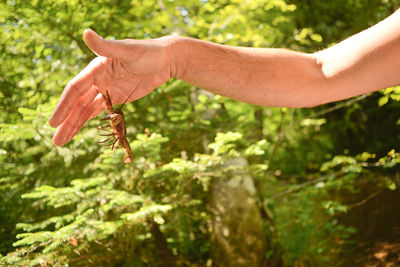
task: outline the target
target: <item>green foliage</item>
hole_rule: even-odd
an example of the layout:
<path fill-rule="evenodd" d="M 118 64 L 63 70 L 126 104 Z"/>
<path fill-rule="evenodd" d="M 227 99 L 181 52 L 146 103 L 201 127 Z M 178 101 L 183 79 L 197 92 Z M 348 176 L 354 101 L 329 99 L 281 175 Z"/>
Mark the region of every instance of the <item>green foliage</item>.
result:
<path fill-rule="evenodd" d="M 208 206 L 210 188 L 215 179 L 229 175 L 229 171 L 241 166 L 222 167 L 227 160 L 237 157 L 245 158 L 249 163 L 248 169 L 257 187 L 257 199 L 265 216 L 266 233 L 274 237 L 270 239 L 282 248 L 282 257 L 285 264 L 301 266 L 311 262 L 324 266 L 334 266 L 341 242 L 351 242 L 356 229 L 342 223 L 339 217 L 350 213 L 367 198 L 354 203 L 345 196 L 357 196 L 364 191 L 366 173 L 376 173 L 375 178 L 367 181 L 378 190 L 398 190 L 399 184 L 395 177 L 400 161 L 398 146 L 400 133 L 398 111 L 400 107 L 399 88 L 393 87 L 374 94 L 310 109 L 294 109 L 257 107 L 214 95 L 178 80 L 172 80 L 141 100 L 125 106 L 128 136 L 134 155 L 133 165 L 122 164 L 123 151 L 107 154 L 109 150 L 98 145 L 97 117 L 90 121 L 70 143 L 63 147 L 55 147 L 50 139 L 54 131 L 47 122 L 65 84 L 95 56 L 84 45 L 80 34 L 89 26 L 107 38 L 156 38 L 166 34 L 177 33 L 225 44 L 260 47 L 283 47 L 309 52 L 328 46 L 375 23 L 392 12 L 398 4 L 388 1 L 296 1 L 272 0 L 198 1 L 192 0 L 156 1 L 152 0 L 132 1 L 12 1 L 0 2 L 0 91 L 0 195 L 0 244 L 1 264 L 11 266 L 52 266 L 57 264 L 75 266 L 164 266 L 159 256 L 160 244 L 166 244 L 179 265 L 205 266 L 212 255 L 211 236 L 211 213 Z M 274 250 L 267 250 L 264 257 L 271 258 Z M 161 233 L 161 237 L 153 231 L 156 224 Z"/>
<path fill-rule="evenodd" d="M 384 95 L 383 96 L 379 98 L 378 103 L 379 106 L 382 106 L 388 103 L 389 99 L 391 99 L 394 101 L 400 101 L 400 87 L 398 86 L 389 88 L 385 89 L 380 92 Z"/>

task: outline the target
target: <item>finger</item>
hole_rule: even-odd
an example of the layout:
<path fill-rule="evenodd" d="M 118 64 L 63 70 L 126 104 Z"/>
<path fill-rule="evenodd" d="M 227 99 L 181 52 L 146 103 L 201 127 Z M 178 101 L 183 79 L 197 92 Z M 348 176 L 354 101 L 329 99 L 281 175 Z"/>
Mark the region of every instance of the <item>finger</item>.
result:
<path fill-rule="evenodd" d="M 94 117 L 101 113 L 106 107 L 106 105 L 103 98 L 102 98 L 101 94 L 98 94 L 92 104 L 92 107 L 90 107 L 89 111 L 92 110 L 96 110 L 90 114 L 86 119 L 87 120 L 82 120 L 77 123 L 79 124 L 76 124 L 74 129 L 71 133 L 70 135 L 70 139 L 71 139 L 77 134 L 84 124 L 85 122 L 90 120 Z"/>
<path fill-rule="evenodd" d="M 90 29 L 86 29 L 83 34 L 83 39 L 86 45 L 97 55 L 112 58 L 122 58 L 126 57 L 126 53 L 133 47 L 122 40 L 108 40 L 101 37 L 97 33 Z M 133 40 L 130 41 L 133 42 Z"/>
<path fill-rule="evenodd" d="M 107 58 L 96 58 L 84 69 L 75 77 L 67 84 L 53 113 L 49 120 L 49 124 L 54 127 L 59 126 L 67 117 L 80 97 L 87 93 L 91 88 L 94 85 L 101 87 L 106 77 L 106 70 L 105 65 L 107 62 Z"/>
<path fill-rule="evenodd" d="M 88 120 L 91 120 L 92 119 L 101 113 L 106 109 L 106 104 L 104 103 L 94 112 L 93 113 L 89 118 Z"/>
<path fill-rule="evenodd" d="M 98 94 L 95 99 L 91 105 L 92 106 L 87 109 L 87 112 L 84 112 L 82 119 L 78 121 L 74 128 L 67 139 L 68 140 L 67 142 L 73 138 L 79 131 L 81 129 L 85 122 L 91 119 L 94 112 L 90 112 L 96 110 L 99 110 L 101 107 L 103 111 L 105 109 L 105 105 L 104 100 L 101 94 Z"/>
<path fill-rule="evenodd" d="M 96 97 L 98 94 L 96 87 L 92 87 L 90 91 L 79 99 L 68 116 L 62 124 L 58 126 L 57 130 L 53 137 L 53 142 L 57 145 L 61 146 L 72 139 L 74 130 L 78 126 L 80 126 L 78 131 L 82 125 L 86 122 L 88 118 L 101 104 L 102 99 L 96 101 Z"/>

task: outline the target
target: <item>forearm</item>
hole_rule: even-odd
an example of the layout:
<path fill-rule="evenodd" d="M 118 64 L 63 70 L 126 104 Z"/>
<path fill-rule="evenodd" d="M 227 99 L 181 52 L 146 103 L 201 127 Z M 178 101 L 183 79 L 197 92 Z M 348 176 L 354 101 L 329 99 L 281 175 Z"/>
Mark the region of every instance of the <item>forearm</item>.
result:
<path fill-rule="evenodd" d="M 173 56 L 172 72 L 173 76 L 215 93 L 249 103 L 267 106 L 308 107 L 339 100 L 400 84 L 400 12 L 398 11 L 378 24 L 330 48 L 314 54 L 307 54 L 281 49 L 259 48 L 250 48 L 226 46 L 189 38 L 177 38 L 172 46 Z"/>
<path fill-rule="evenodd" d="M 281 49 L 232 47 L 226 46 L 189 38 L 179 38 L 175 41 L 174 48 L 175 60 L 172 69 L 172 75 L 176 78 L 181 79 L 211 92 L 248 103 L 266 106 L 279 106 L 296 107 L 313 106 L 321 103 L 321 94 L 316 93 L 324 83 L 322 72 L 313 55 Z"/>

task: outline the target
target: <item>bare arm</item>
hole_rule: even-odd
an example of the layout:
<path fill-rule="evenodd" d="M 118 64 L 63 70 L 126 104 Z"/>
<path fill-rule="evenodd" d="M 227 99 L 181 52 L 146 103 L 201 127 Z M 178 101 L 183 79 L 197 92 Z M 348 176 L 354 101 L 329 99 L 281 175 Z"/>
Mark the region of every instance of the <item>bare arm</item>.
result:
<path fill-rule="evenodd" d="M 68 83 L 50 120 L 50 124 L 58 129 L 53 138 L 55 144 L 62 145 L 71 140 L 87 120 L 100 113 L 105 107 L 100 93 L 108 90 L 114 103 L 119 103 L 129 95 L 132 89 L 141 81 L 139 89 L 128 101 L 133 101 L 149 93 L 172 77 L 178 78 L 217 94 L 257 105 L 295 107 L 308 107 L 339 100 L 400 84 L 400 12 L 398 11 L 382 22 L 330 48 L 314 54 L 306 54 L 283 49 L 231 47 L 185 37 L 167 37 L 150 40 L 124 40 L 118 41 L 104 40 L 92 31 L 85 31 L 84 39 L 89 48 L 99 56 L 94 60 L 80 73 Z"/>
<path fill-rule="evenodd" d="M 253 104 L 268 106 L 303 107 L 321 103 L 321 95 L 317 93 L 323 84 L 323 74 L 320 67 L 317 63 L 315 56 L 283 49 L 251 48 L 225 46 L 194 39 L 179 38 L 176 45 L 177 49 L 182 56 L 176 56 L 178 62 L 175 77 L 181 79 L 217 94 L 223 95 L 234 99 Z"/>
<path fill-rule="evenodd" d="M 192 39 L 182 38 L 176 44 L 179 55 L 175 57 L 178 61 L 176 77 L 218 94 L 249 103 L 268 106 L 308 107 L 343 99 L 400 84 L 400 12 L 398 11 L 378 24 L 330 48 L 314 54 L 300 53 L 282 49 L 262 49 L 224 46 Z"/>
<path fill-rule="evenodd" d="M 326 99 L 322 103 L 338 100 L 361 94 L 383 89 L 400 84 L 400 9 L 384 20 L 370 28 L 353 36 L 334 46 L 320 52 L 315 53 L 315 56 L 327 81 L 327 86 Z"/>

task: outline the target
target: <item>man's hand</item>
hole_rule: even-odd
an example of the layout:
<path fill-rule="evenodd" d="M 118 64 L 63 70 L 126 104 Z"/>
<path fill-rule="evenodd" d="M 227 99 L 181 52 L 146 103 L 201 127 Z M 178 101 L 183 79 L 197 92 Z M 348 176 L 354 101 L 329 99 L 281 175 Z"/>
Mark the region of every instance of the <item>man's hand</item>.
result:
<path fill-rule="evenodd" d="M 100 56 L 93 61 L 67 85 L 50 121 L 51 125 L 58 128 L 53 138 L 55 144 L 62 145 L 71 140 L 86 121 L 101 112 L 105 107 L 104 101 L 100 93 L 109 90 L 113 103 L 122 103 L 138 84 L 142 82 L 129 101 L 142 97 L 165 82 L 171 77 L 177 78 L 214 93 L 245 102 L 264 106 L 295 107 L 310 107 L 359 95 L 400 84 L 399 72 L 400 62 L 400 9 L 391 16 L 374 26 L 345 40 L 338 44 L 320 52 L 312 54 L 301 53 L 284 49 L 256 48 L 225 46 L 195 39 L 182 37 L 166 37 L 150 40 L 126 40 L 118 41 L 104 40 L 91 30 L 84 31 L 84 39 L 89 48 Z"/>
<path fill-rule="evenodd" d="M 108 90 L 113 104 L 119 104 L 125 101 L 140 82 L 140 86 L 127 102 L 138 99 L 148 94 L 155 88 L 166 82 L 171 76 L 172 57 L 169 46 L 173 37 L 164 37 L 159 39 L 145 40 L 105 40 L 91 30 L 86 30 L 83 35 L 84 42 L 92 51 L 98 55 L 91 63 L 67 84 L 57 105 L 49 121 L 50 125 L 57 128 L 56 132 L 53 137 L 53 142 L 60 146 L 70 141 L 86 121 L 101 113 L 105 108 L 105 103 L 101 94 Z"/>

